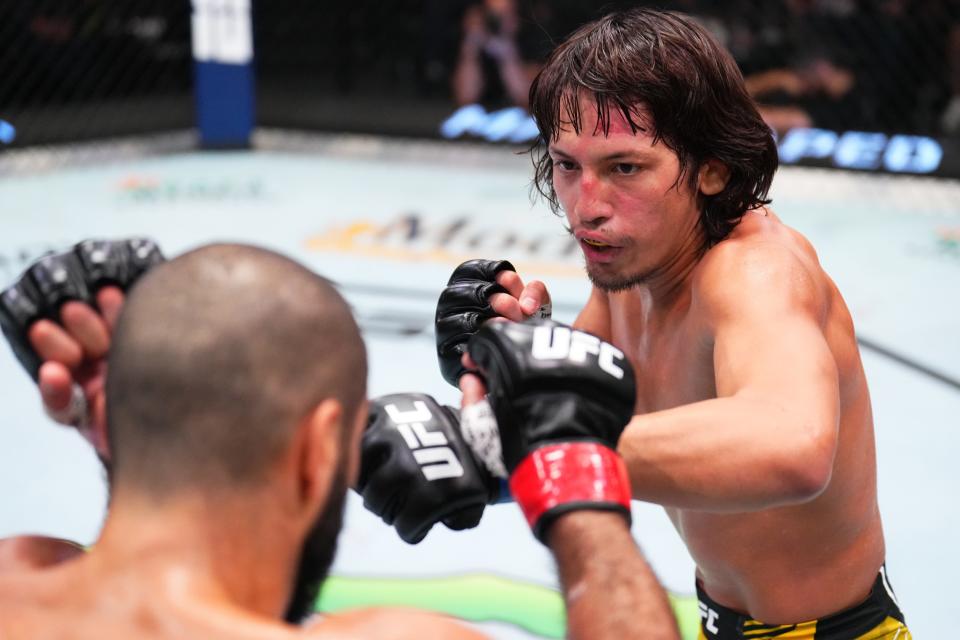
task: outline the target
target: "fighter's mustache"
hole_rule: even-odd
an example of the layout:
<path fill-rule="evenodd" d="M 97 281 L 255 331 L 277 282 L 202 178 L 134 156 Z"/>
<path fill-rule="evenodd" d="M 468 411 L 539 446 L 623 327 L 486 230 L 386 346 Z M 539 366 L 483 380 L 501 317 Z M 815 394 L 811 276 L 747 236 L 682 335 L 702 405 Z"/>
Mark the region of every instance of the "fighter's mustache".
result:
<path fill-rule="evenodd" d="M 620 237 L 601 230 L 589 230 L 577 228 L 565 227 L 566 231 L 580 243 L 599 249 L 616 248 L 622 248 L 629 243 L 629 239 Z"/>

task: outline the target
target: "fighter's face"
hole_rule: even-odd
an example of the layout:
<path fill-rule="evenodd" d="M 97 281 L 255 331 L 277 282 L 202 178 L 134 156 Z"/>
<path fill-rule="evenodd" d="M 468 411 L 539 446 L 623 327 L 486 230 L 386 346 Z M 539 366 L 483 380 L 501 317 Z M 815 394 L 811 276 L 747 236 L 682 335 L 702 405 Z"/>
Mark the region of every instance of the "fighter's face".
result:
<path fill-rule="evenodd" d="M 549 145 L 549 153 L 553 162 L 553 184 L 559 201 L 565 212 L 571 232 L 578 240 L 585 259 L 587 272 L 594 285 L 603 290 L 616 291 L 646 282 L 664 272 L 668 273 L 698 249 L 701 241 L 698 202 L 685 174 L 678 182 L 681 167 L 676 153 L 660 141 L 655 144 L 650 132 L 638 131 L 635 135 L 622 114 L 611 109 L 608 135 L 598 128 L 596 104 L 583 98 L 580 103 L 582 124 L 579 134 L 568 123 L 563 126 L 557 139 Z M 562 118 L 569 123 L 569 115 Z"/>

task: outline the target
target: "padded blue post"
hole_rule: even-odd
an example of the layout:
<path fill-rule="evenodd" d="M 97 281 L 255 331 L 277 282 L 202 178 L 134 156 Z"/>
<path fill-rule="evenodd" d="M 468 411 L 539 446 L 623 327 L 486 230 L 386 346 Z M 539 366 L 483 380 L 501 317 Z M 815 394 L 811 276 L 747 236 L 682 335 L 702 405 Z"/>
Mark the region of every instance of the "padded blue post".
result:
<path fill-rule="evenodd" d="M 207 148 L 241 148 L 249 146 L 255 115 L 251 0 L 192 0 L 192 36 L 195 67 L 195 94 L 200 145 Z"/>

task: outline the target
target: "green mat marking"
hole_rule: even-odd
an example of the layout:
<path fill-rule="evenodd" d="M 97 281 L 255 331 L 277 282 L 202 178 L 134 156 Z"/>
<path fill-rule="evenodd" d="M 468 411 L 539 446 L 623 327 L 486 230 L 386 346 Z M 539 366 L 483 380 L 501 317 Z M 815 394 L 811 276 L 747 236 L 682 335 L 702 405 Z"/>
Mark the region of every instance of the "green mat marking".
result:
<path fill-rule="evenodd" d="M 401 606 L 434 611 L 474 622 L 494 621 L 514 625 L 532 634 L 547 638 L 563 638 L 565 631 L 565 615 L 562 598 L 556 590 L 544 586 L 488 574 L 469 574 L 453 576 L 422 578 L 368 578 L 333 576 L 326 581 L 317 603 L 317 610 L 330 613 L 354 608 L 384 606 Z M 668 594 L 680 627 L 682 640 L 695 640 L 699 621 L 695 596 Z"/>

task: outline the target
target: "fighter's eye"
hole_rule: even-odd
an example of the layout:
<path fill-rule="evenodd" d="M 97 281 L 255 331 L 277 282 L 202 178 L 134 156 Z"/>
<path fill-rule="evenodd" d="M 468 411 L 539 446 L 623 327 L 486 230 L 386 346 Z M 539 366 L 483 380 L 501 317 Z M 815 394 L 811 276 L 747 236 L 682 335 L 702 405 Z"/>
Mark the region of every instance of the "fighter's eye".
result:
<path fill-rule="evenodd" d="M 628 163 L 617 163 L 614 168 L 615 173 L 622 175 L 632 175 L 639 171 L 639 167 L 637 165 Z"/>
<path fill-rule="evenodd" d="M 574 163 L 568 160 L 559 159 L 555 159 L 551 162 L 555 168 L 558 168 L 563 171 L 570 171 L 575 170 L 576 166 Z"/>

